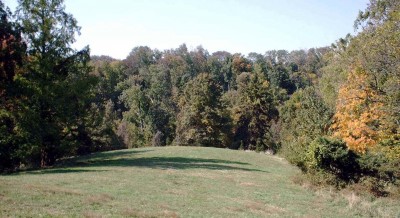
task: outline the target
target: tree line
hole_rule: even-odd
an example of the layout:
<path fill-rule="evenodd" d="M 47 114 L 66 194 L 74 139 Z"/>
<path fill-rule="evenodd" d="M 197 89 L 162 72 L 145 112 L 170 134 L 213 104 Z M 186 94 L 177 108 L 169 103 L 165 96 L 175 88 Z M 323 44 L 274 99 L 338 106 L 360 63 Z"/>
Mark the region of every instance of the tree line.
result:
<path fill-rule="evenodd" d="M 354 36 L 349 35 L 334 42 L 331 46 L 294 51 L 278 50 L 268 51 L 264 54 L 251 53 L 246 56 L 239 53 L 232 54 L 224 51 L 210 53 L 200 46 L 190 51 L 184 43 L 177 48 L 161 51 L 144 46 L 135 47 L 123 61 L 106 56 L 90 56 L 89 47 L 76 51 L 70 47 L 80 29 L 72 15 L 65 12 L 64 0 L 18 0 L 19 5 L 14 16 L 0 0 L 0 58 L 0 170 L 11 170 L 30 167 L 43 167 L 53 165 L 57 159 L 99 151 L 147 146 L 210 146 L 223 148 L 278 152 L 308 174 L 338 186 L 356 182 L 368 184 L 371 190 L 378 194 L 386 193 L 387 186 L 398 183 L 400 158 L 400 25 L 400 3 L 395 0 L 371 0 L 367 9 L 361 12 L 355 22 L 358 34 Z"/>

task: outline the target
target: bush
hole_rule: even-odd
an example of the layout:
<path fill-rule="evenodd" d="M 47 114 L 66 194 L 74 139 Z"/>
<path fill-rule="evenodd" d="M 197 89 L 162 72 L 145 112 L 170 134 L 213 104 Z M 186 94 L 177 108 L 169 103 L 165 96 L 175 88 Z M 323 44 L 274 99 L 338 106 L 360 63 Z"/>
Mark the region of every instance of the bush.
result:
<path fill-rule="evenodd" d="M 321 171 L 332 174 L 338 179 L 342 181 L 349 182 L 357 180 L 360 169 L 357 161 L 358 155 L 350 150 L 348 150 L 345 143 L 339 140 L 326 138 L 324 137 L 319 137 L 313 141 L 310 145 L 305 159 L 306 161 L 306 168 L 310 171 Z"/>
<path fill-rule="evenodd" d="M 327 184 L 335 185 L 340 187 L 353 182 L 359 183 L 362 187 L 376 196 L 386 196 L 390 193 L 399 190 L 400 172 L 400 159 L 392 159 L 385 149 L 381 149 L 377 147 L 368 151 L 364 154 L 357 154 L 347 148 L 345 142 L 336 139 L 332 139 L 323 137 L 319 137 L 310 144 L 304 158 L 304 168 L 308 175 L 311 182 L 318 185 Z"/>
<path fill-rule="evenodd" d="M 279 136 L 282 147 L 280 153 L 285 156 L 288 161 L 299 167 L 304 171 L 307 171 L 307 164 L 305 158 L 310 146 L 311 142 L 318 137 L 328 134 L 328 127 L 331 121 L 332 113 L 331 109 L 327 107 L 318 93 L 313 87 L 307 87 L 309 88 L 297 90 L 284 104 L 280 109 Z"/>
<path fill-rule="evenodd" d="M 377 196 L 385 196 L 389 194 L 387 188 L 392 185 L 395 186 L 399 186 L 400 176 L 400 159 L 390 159 L 386 153 L 369 151 L 358 159 L 358 163 L 362 174 L 361 182 L 367 187 L 370 192 Z"/>

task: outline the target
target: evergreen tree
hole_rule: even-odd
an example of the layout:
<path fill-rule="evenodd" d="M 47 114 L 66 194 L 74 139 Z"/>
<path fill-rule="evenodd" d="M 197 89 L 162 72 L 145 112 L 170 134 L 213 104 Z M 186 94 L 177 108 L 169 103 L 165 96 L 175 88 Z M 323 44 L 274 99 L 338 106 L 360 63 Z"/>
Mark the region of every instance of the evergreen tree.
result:
<path fill-rule="evenodd" d="M 30 141 L 32 145 L 29 149 L 32 164 L 44 166 L 53 164 L 57 158 L 74 153 L 81 146 L 91 146 L 90 136 L 85 126 L 86 109 L 88 105 L 88 101 L 92 94 L 91 90 L 96 81 L 93 77 L 89 76 L 90 69 L 88 62 L 90 57 L 88 47 L 78 52 L 71 48 L 71 44 L 75 41 L 75 35 L 81 29 L 77 26 L 77 22 L 70 14 L 66 13 L 63 0 L 19 0 L 19 5 L 17 9 L 17 18 L 24 31 L 24 37 L 27 41 L 29 60 L 26 66 L 26 86 L 30 88 L 31 95 L 29 99 L 29 114 L 30 120 L 27 125 L 30 131 Z"/>

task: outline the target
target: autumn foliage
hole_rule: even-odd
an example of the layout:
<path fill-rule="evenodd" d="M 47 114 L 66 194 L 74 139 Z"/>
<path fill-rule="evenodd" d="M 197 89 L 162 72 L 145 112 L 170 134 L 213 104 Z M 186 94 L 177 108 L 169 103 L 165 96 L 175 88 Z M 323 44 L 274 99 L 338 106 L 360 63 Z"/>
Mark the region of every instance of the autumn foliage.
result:
<path fill-rule="evenodd" d="M 370 86 L 368 82 L 368 76 L 364 70 L 359 68 L 357 68 L 349 74 L 347 81 L 339 90 L 336 108 L 336 112 L 334 116 L 335 121 L 332 127 L 334 131 L 334 136 L 337 136 L 345 141 L 349 149 L 363 153 L 368 149 L 376 145 L 379 140 L 381 121 L 384 114 L 383 109 L 382 111 L 383 104 L 380 99 L 379 93 Z"/>

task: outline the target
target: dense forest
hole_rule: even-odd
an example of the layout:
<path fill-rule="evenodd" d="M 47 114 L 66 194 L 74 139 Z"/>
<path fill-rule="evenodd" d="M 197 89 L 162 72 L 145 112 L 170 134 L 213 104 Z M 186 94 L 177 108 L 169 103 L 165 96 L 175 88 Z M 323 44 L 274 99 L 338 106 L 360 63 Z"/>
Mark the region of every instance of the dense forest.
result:
<path fill-rule="evenodd" d="M 396 0 L 371 0 L 366 10 L 360 13 L 355 22 L 356 35 L 348 35 L 326 47 L 292 51 L 280 50 L 267 51 L 263 54 L 253 53 L 246 55 L 221 51 L 210 54 L 206 49 L 200 46 L 190 51 L 185 44 L 173 49 L 161 51 L 144 46 L 135 47 L 123 61 L 106 56 L 90 56 L 89 47 L 77 51 L 71 47 L 80 28 L 71 14 L 66 13 L 63 0 L 19 0 L 17 10 L 13 14 L 0 0 L 0 102 L 0 171 L 10 171 L 34 167 L 45 167 L 53 165 L 57 159 L 100 151 L 148 146 L 207 146 L 277 153 L 299 167 L 317 183 L 327 183 L 340 187 L 355 183 L 362 184 L 375 194 L 384 196 L 399 185 L 400 173 L 400 2 Z"/>

